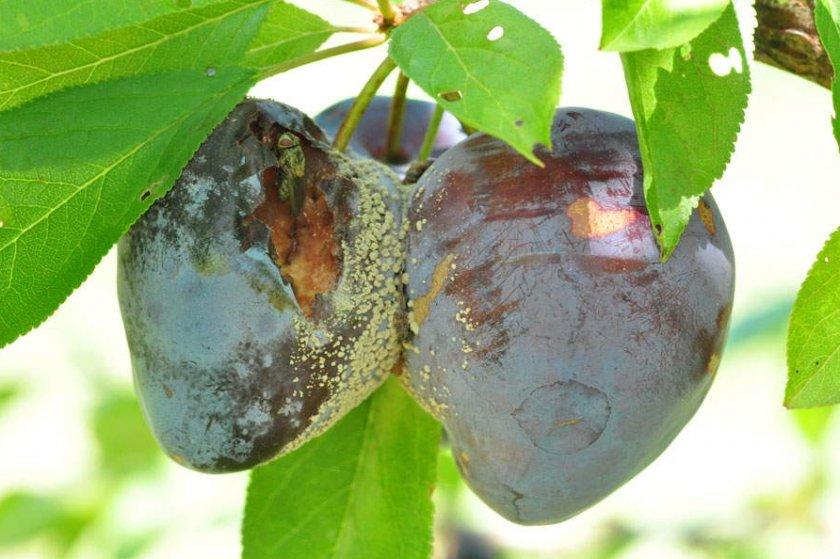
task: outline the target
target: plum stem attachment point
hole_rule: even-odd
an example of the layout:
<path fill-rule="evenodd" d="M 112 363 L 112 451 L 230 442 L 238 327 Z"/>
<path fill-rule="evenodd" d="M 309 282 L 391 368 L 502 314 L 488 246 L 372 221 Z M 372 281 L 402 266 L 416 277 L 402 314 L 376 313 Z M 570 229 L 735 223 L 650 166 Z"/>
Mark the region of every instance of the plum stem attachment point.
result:
<path fill-rule="evenodd" d="M 357 127 L 367 108 L 384 81 L 397 67 L 395 62 L 388 56 L 377 68 L 359 93 L 336 134 L 332 146 L 339 152 L 345 151 Z"/>
<path fill-rule="evenodd" d="M 392 0 L 377 0 L 380 13 L 382 14 L 383 20 L 385 27 L 391 27 L 394 23 L 397 16 L 396 11 L 391 1 Z"/>
<path fill-rule="evenodd" d="M 406 106 L 406 95 L 409 82 L 409 78 L 402 72 L 400 71 L 391 105 L 388 120 L 388 134 L 386 148 L 386 159 L 389 161 L 396 161 L 400 156 L 400 151 Z"/>
<path fill-rule="evenodd" d="M 288 60 L 281 63 L 265 67 L 261 71 L 259 75 L 260 80 L 268 78 L 273 76 L 307 64 L 348 53 L 375 47 L 380 45 L 387 41 L 387 35 L 378 34 L 377 35 L 361 40 L 346 44 L 324 49 Z"/>
<path fill-rule="evenodd" d="M 418 157 L 419 162 L 428 160 L 431 155 L 442 119 L 444 112 L 444 107 L 437 103 L 435 110 L 427 128 Z"/>
<path fill-rule="evenodd" d="M 364 8 L 371 11 L 375 12 L 379 11 L 377 7 L 373 2 L 366 0 L 343 0 L 356 5 Z"/>

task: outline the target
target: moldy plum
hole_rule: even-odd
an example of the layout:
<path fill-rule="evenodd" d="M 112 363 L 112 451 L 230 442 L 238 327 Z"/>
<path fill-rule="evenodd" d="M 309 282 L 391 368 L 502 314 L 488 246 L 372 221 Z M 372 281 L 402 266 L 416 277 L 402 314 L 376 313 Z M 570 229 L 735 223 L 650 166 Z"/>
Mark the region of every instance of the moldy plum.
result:
<path fill-rule="evenodd" d="M 328 147 L 324 133 L 307 117 L 293 108 L 269 101 L 248 100 L 240 104 L 201 147 L 171 191 L 151 207 L 122 240 L 119 247 L 119 296 L 133 364 L 136 388 L 157 439 L 174 459 L 197 470 L 216 472 L 245 469 L 290 450 L 323 431 L 380 385 L 399 358 L 405 302 L 399 277 L 404 257 L 397 176 L 377 162 L 351 160 Z"/>
<path fill-rule="evenodd" d="M 476 493 L 506 518 L 525 524 L 557 523 L 594 504 L 634 476 L 660 454 L 694 414 L 712 383 L 719 360 L 733 297 L 734 268 L 731 242 L 712 197 L 703 198 L 672 258 L 662 263 L 643 200 L 642 171 L 634 123 L 621 116 L 585 109 L 559 109 L 552 130 L 554 150 L 538 152 L 546 168 L 532 165 L 499 140 L 478 133 L 443 154 L 420 179 L 410 202 L 407 265 L 413 339 L 405 355 L 407 388 L 446 426 L 460 470 Z"/>
<path fill-rule="evenodd" d="M 422 100 L 406 99 L 403 129 L 400 145 L 400 157 L 394 161 L 388 161 L 387 150 L 388 122 L 392 98 L 385 96 L 376 96 L 371 102 L 354 133 L 351 139 L 350 148 L 361 156 L 372 158 L 389 165 L 397 172 L 404 172 L 411 161 L 418 157 L 429 122 L 435 110 L 435 104 Z M 458 120 L 448 113 L 444 113 L 438 132 L 431 157 L 436 157 L 466 137 Z M 315 117 L 315 121 L 331 136 L 335 135 L 353 103 L 353 98 L 336 103 Z"/>

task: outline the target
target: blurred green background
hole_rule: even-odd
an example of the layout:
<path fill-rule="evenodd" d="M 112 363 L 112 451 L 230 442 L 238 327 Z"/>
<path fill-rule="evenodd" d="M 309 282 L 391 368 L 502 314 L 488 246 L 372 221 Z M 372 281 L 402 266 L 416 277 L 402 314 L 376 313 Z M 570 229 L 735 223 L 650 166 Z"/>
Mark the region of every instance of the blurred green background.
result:
<path fill-rule="evenodd" d="M 596 507 L 560 525 L 536 528 L 513 526 L 487 509 L 464 487 L 445 448 L 440 456 L 437 557 L 449 559 L 665 559 L 840 558 L 840 552 L 840 433 L 829 409 L 790 413 L 781 406 L 785 379 L 784 342 L 787 317 L 796 290 L 821 245 L 838 223 L 840 161 L 830 130 L 831 105 L 828 91 L 767 67 L 753 67 L 754 95 L 732 164 L 713 191 L 726 218 L 736 252 L 738 268 L 736 302 L 729 342 L 716 383 L 699 413 L 669 449 L 651 467 Z M 166 460 L 151 438 L 131 389 L 130 367 L 116 299 L 113 252 L 47 323 L 0 352 L 0 556 L 4 558 L 236 558 L 239 553 L 239 523 L 247 475 L 208 476 L 187 471 Z M 566 57 L 563 104 L 583 105 L 630 115 L 620 63 L 615 55 L 597 52 L 600 4 L 592 0 L 515 0 L 511 2 L 549 28 L 562 43 Z M 252 95 L 276 98 L 313 114 L 359 89 L 385 52 L 378 50 L 358 53 L 287 73 L 258 85 Z M 305 6 L 341 24 L 364 23 L 365 13 L 335 0 L 308 0 Z M 748 33 L 755 20 L 746 8 L 741 14 Z"/>

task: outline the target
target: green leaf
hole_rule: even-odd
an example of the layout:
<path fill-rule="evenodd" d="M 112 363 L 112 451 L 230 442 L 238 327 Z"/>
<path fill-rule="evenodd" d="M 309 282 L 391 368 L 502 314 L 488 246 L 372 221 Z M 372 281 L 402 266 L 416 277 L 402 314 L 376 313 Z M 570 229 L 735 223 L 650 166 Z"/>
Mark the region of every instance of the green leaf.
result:
<path fill-rule="evenodd" d="M 807 408 L 840 403 L 840 228 L 831 236 L 818 256 L 798 294 L 794 305 L 789 328 L 787 346 L 788 378 L 785 401 L 785 405 L 792 408 Z"/>
<path fill-rule="evenodd" d="M 143 24 L 122 28 L 64 44 L 10 52 L 0 52 L 0 110 L 6 110 L 32 99 L 70 86 L 93 83 L 141 74 L 149 74 L 172 69 L 201 69 L 236 64 L 255 36 L 267 9 L 268 0 L 231 0 L 203 7 L 169 14 Z"/>
<path fill-rule="evenodd" d="M 652 225 L 662 249 L 663 259 L 667 259 L 675 248 L 699 198 L 723 173 L 730 159 L 746 108 L 750 86 L 749 70 L 734 8 L 730 6 L 713 25 L 687 45 L 676 49 L 647 50 L 621 54 L 632 107 L 635 115 L 644 170 L 644 191 Z"/>
<path fill-rule="evenodd" d="M 833 127 L 835 138 L 840 146 L 840 121 L 837 117 L 840 113 L 840 64 L 840 4 L 835 0 L 817 0 L 815 7 L 815 22 L 822 42 L 835 70 L 835 75 L 832 85 L 832 92 L 835 115 L 833 122 Z"/>
<path fill-rule="evenodd" d="M 157 466 L 161 453 L 146 423 L 139 403 L 133 394 L 115 391 L 107 394 L 94 410 L 93 418 L 93 431 L 98 445 L 101 470 L 117 477 L 125 477 L 151 471 Z"/>
<path fill-rule="evenodd" d="M 693 0 L 689 2 L 682 0 L 602 0 L 602 32 L 600 49 L 625 52 L 638 50 L 674 48 L 689 42 L 705 30 L 718 19 L 723 11 L 730 4 L 729 0 Z"/>
<path fill-rule="evenodd" d="M 333 25 L 319 17 L 291 4 L 284 2 L 276 2 L 270 9 L 263 22 L 258 35 L 250 47 L 244 61 L 245 65 L 257 69 L 265 68 L 315 51 L 337 30 Z"/>
<path fill-rule="evenodd" d="M 123 0 L 75 0 L 57 4 L 56 0 L 0 0 L 0 50 L 12 50 L 65 42 L 119 27 L 140 23 L 171 12 L 209 4 L 221 0 L 148 0 L 127 2 Z"/>
<path fill-rule="evenodd" d="M 21 395 L 22 391 L 21 387 L 19 385 L 11 383 L 0 385 L 0 413 L 4 412 L 7 407 L 14 403 L 17 398 Z"/>
<path fill-rule="evenodd" d="M 396 378 L 391 378 L 370 398 L 350 413 L 326 433 L 293 452 L 266 466 L 253 470 L 248 491 L 243 526 L 243 559 L 426 559 L 432 554 L 432 494 L 441 427 L 404 392 Z"/>
<path fill-rule="evenodd" d="M 829 432 L 836 408 L 832 407 L 818 407 L 820 408 L 801 409 L 797 409 L 790 412 L 797 427 L 803 438 L 812 445 L 818 445 L 823 442 Z"/>
<path fill-rule="evenodd" d="M 53 533 L 64 525 L 70 517 L 69 513 L 60 502 L 52 498 L 24 492 L 16 492 L 7 495 L 0 500 L 0 549 L 22 543 L 39 536 Z"/>
<path fill-rule="evenodd" d="M 91 271 L 96 263 L 152 202 L 170 188 L 197 147 L 245 94 L 252 83 L 252 73 L 242 69 L 219 68 L 212 77 L 201 71 L 182 71 L 136 77 L 66 90 L 40 99 L 13 110 L 0 113 L 0 160 L 0 348 L 43 321 Z"/>
<path fill-rule="evenodd" d="M 533 152 L 535 144 L 551 145 L 550 130 L 560 95 L 563 61 L 560 47 L 550 33 L 514 8 L 497 0 L 488 0 L 487 4 L 462 0 L 442 0 L 423 9 L 393 31 L 389 53 L 404 72 L 449 111 L 468 125 L 502 139 L 533 162 L 540 164 Z"/>

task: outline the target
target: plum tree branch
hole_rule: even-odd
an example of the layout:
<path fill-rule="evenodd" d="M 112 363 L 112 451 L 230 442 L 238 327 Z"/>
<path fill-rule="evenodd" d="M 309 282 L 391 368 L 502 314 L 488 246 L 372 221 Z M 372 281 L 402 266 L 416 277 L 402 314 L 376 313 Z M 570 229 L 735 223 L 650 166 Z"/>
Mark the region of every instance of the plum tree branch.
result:
<path fill-rule="evenodd" d="M 772 65 L 829 88 L 834 75 L 834 71 L 817 31 L 814 20 L 814 0 L 756 0 L 755 6 L 758 23 L 755 33 L 756 60 Z"/>

